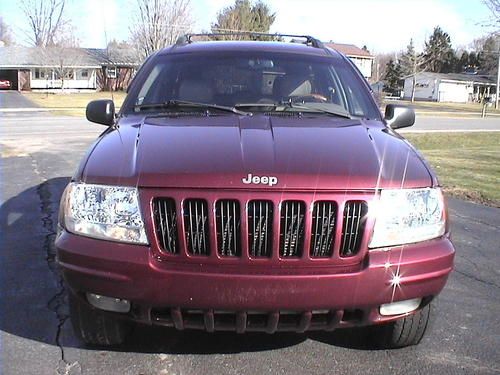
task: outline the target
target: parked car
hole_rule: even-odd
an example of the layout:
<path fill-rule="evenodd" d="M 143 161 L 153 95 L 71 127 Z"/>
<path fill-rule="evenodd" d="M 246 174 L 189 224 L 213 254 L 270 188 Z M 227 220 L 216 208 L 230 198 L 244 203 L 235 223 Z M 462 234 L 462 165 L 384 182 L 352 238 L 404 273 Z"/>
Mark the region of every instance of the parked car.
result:
<path fill-rule="evenodd" d="M 11 87 L 11 82 L 8 80 L 4 79 L 0 79 L 0 89 L 10 89 Z"/>
<path fill-rule="evenodd" d="M 69 290 L 71 321 L 78 336 L 87 344 L 114 345 L 123 343 L 133 322 L 179 329 L 226 330 L 240 333 L 319 330 L 371 326 L 382 347 L 399 347 L 419 343 L 428 325 L 432 301 L 441 292 L 453 267 L 454 249 L 451 241 L 445 200 L 436 176 L 417 151 L 393 129 L 412 126 L 415 116 L 412 109 L 389 103 L 383 118 L 373 98 L 367 83 L 350 60 L 311 37 L 303 37 L 304 43 L 257 41 L 199 42 L 192 34 L 149 57 L 138 72 L 117 115 L 112 100 L 93 101 L 86 107 L 88 120 L 108 127 L 90 148 L 63 194 L 56 242 L 58 262 Z"/>

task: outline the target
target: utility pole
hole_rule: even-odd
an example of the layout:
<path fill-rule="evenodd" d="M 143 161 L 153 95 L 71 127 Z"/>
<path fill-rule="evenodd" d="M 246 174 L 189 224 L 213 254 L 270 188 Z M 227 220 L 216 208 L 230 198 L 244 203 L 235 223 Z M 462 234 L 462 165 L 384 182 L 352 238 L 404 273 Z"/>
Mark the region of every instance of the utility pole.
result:
<path fill-rule="evenodd" d="M 498 60 L 497 79 L 496 88 L 495 105 L 495 109 L 498 109 L 499 107 L 500 93 L 500 52 L 499 50 L 498 56 Z"/>

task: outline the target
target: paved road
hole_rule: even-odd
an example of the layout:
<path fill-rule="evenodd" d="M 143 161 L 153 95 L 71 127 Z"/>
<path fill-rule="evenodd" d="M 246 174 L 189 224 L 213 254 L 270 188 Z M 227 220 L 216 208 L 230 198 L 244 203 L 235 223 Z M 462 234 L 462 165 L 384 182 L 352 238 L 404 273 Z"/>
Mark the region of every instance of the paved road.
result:
<path fill-rule="evenodd" d="M 6 113 L 4 118 L 0 119 L 0 125 L 5 119 L 5 125 L 16 123 L 16 131 L 20 131 L 28 133 L 37 132 L 44 128 L 43 134 L 52 133 L 57 133 L 63 130 L 70 130 L 76 132 L 81 131 L 87 134 L 95 134 L 99 131 L 103 130 L 102 126 L 91 124 L 85 119 L 80 117 L 58 116 L 54 116 L 48 113 L 25 113 L 21 115 L 18 113 Z M 433 117 L 417 117 L 415 124 L 411 127 L 397 130 L 402 133 L 410 132 L 443 131 L 500 131 L 500 118 L 457 118 Z"/>
<path fill-rule="evenodd" d="M 402 133 L 409 132 L 445 131 L 500 131 L 500 117 L 480 118 L 461 118 L 435 117 L 419 116 L 417 115 L 415 125 L 408 128 L 401 129 L 398 131 Z"/>
<path fill-rule="evenodd" d="M 2 118 L 0 122 L 0 335 L 0 373 L 6 374 L 173 374 L 333 374 L 500 374 L 500 253 L 499 248 L 500 210 L 451 199 L 450 210 L 457 252 L 456 269 L 436 304 L 434 327 L 419 346 L 391 351 L 375 351 L 364 345 L 363 335 L 358 331 L 303 335 L 289 334 L 264 335 L 208 334 L 196 332 L 179 333 L 171 330 L 146 328 L 136 330 L 131 342 L 122 350 L 108 350 L 84 347 L 75 339 L 67 319 L 67 302 L 64 289 L 54 264 L 53 242 L 59 197 L 82 154 L 103 127 L 62 118 Z"/>

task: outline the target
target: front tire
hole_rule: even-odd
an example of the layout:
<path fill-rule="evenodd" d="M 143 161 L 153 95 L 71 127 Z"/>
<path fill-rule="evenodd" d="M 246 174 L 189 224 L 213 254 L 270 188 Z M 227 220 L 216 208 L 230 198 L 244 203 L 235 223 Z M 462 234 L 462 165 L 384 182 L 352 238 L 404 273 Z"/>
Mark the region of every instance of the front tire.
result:
<path fill-rule="evenodd" d="M 376 328 L 376 335 L 375 339 L 379 345 L 384 348 L 399 348 L 416 345 L 420 342 L 424 335 L 430 321 L 431 304 L 430 303 L 418 311 L 394 322 L 377 327 Z"/>
<path fill-rule="evenodd" d="M 87 345 L 102 346 L 117 346 L 122 344 L 130 332 L 130 325 L 126 322 L 115 319 L 99 310 L 91 307 L 78 299 L 70 293 L 69 297 L 70 317 L 75 334 Z"/>

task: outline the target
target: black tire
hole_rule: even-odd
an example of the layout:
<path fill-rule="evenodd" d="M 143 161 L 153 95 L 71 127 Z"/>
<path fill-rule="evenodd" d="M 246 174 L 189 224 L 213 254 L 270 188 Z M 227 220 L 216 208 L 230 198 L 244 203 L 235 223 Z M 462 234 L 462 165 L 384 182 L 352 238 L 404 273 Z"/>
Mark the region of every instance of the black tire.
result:
<path fill-rule="evenodd" d="M 81 301 L 76 297 L 70 294 L 69 299 L 70 317 L 75 334 L 79 338 L 87 345 L 102 346 L 117 346 L 122 344 L 130 332 L 131 328 L 130 323 L 116 319 L 88 305 Z"/>
<path fill-rule="evenodd" d="M 375 339 L 379 347 L 384 348 L 399 348 L 416 345 L 420 342 L 424 335 L 430 321 L 431 304 L 429 303 L 417 312 L 397 321 L 377 327 L 376 331 L 377 333 Z"/>

